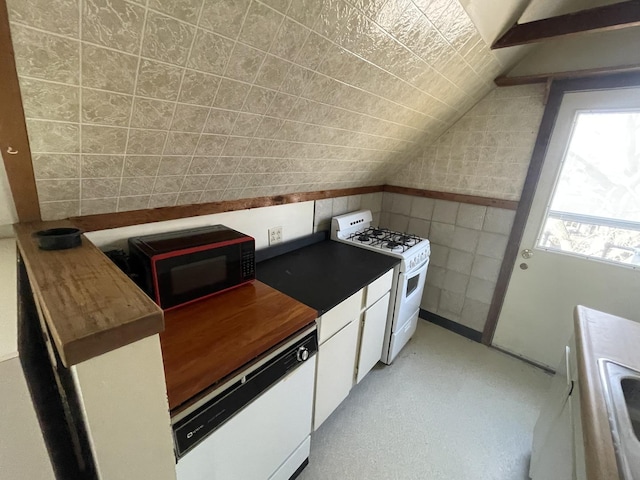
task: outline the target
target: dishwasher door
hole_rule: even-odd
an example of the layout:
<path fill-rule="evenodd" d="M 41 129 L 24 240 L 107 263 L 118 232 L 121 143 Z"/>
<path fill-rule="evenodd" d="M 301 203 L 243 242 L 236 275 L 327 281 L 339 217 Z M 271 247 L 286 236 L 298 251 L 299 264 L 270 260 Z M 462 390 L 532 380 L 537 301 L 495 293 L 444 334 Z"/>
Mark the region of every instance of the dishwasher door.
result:
<path fill-rule="evenodd" d="M 176 468 L 178 480 L 266 480 L 281 467 L 291 470 L 289 478 L 301 465 L 286 461 L 293 455 L 301 456 L 300 447 L 307 448 L 305 460 L 308 456 L 309 437 L 311 430 L 314 381 L 317 355 L 314 355 L 271 387 L 189 452 L 179 459 Z M 278 470 L 279 474 L 288 473 Z"/>

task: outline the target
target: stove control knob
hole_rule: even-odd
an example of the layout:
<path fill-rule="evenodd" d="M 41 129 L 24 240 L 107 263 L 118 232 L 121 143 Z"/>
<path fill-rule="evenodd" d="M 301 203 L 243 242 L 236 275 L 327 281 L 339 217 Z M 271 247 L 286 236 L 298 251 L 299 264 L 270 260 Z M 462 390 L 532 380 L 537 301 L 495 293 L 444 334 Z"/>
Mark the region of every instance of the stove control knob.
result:
<path fill-rule="evenodd" d="M 296 355 L 298 362 L 302 362 L 307 360 L 309 357 L 309 351 L 306 347 L 302 346 L 298 348 L 297 355 Z"/>

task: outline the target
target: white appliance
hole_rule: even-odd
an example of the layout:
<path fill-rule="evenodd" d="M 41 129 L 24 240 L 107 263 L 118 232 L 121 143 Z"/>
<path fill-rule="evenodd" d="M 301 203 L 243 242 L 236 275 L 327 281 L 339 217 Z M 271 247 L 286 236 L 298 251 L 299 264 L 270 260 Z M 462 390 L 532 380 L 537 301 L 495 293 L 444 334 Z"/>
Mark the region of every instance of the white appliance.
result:
<path fill-rule="evenodd" d="M 368 210 L 360 210 L 332 218 L 330 239 L 400 258 L 400 265 L 396 269 L 391 291 L 390 306 L 381 361 L 389 365 L 413 335 L 416 329 L 422 295 L 423 294 L 430 252 L 430 244 L 428 240 L 417 236 L 372 226 L 372 213 Z"/>
<path fill-rule="evenodd" d="M 315 324 L 258 360 L 205 397 L 172 418 L 177 463 L 176 470 L 178 480 L 288 480 L 307 465 L 310 449 L 315 371 L 318 345 Z"/>

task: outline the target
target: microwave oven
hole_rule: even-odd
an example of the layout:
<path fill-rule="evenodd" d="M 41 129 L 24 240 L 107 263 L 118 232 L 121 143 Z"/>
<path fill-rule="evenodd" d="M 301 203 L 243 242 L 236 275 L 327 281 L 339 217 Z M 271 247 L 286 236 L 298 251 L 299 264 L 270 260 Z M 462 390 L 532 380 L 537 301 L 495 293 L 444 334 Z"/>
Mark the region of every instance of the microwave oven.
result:
<path fill-rule="evenodd" d="M 165 311 L 208 297 L 253 281 L 255 277 L 255 239 L 249 236 L 222 225 L 213 225 L 204 227 L 129 238 L 129 264 L 132 275 L 137 284 Z"/>

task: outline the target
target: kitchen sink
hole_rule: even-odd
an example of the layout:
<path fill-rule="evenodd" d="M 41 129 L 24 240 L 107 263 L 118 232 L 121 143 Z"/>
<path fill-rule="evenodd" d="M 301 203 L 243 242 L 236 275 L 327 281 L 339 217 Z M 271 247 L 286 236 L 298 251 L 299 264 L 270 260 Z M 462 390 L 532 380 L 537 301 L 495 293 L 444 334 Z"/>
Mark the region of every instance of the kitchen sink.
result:
<path fill-rule="evenodd" d="M 620 477 L 626 480 L 640 478 L 640 372 L 606 359 L 600 359 L 599 363 L 601 376 L 605 390 L 605 397 Z"/>
<path fill-rule="evenodd" d="M 640 378 L 625 378 L 621 380 L 622 391 L 624 395 L 628 413 L 636 439 L 640 440 Z"/>

